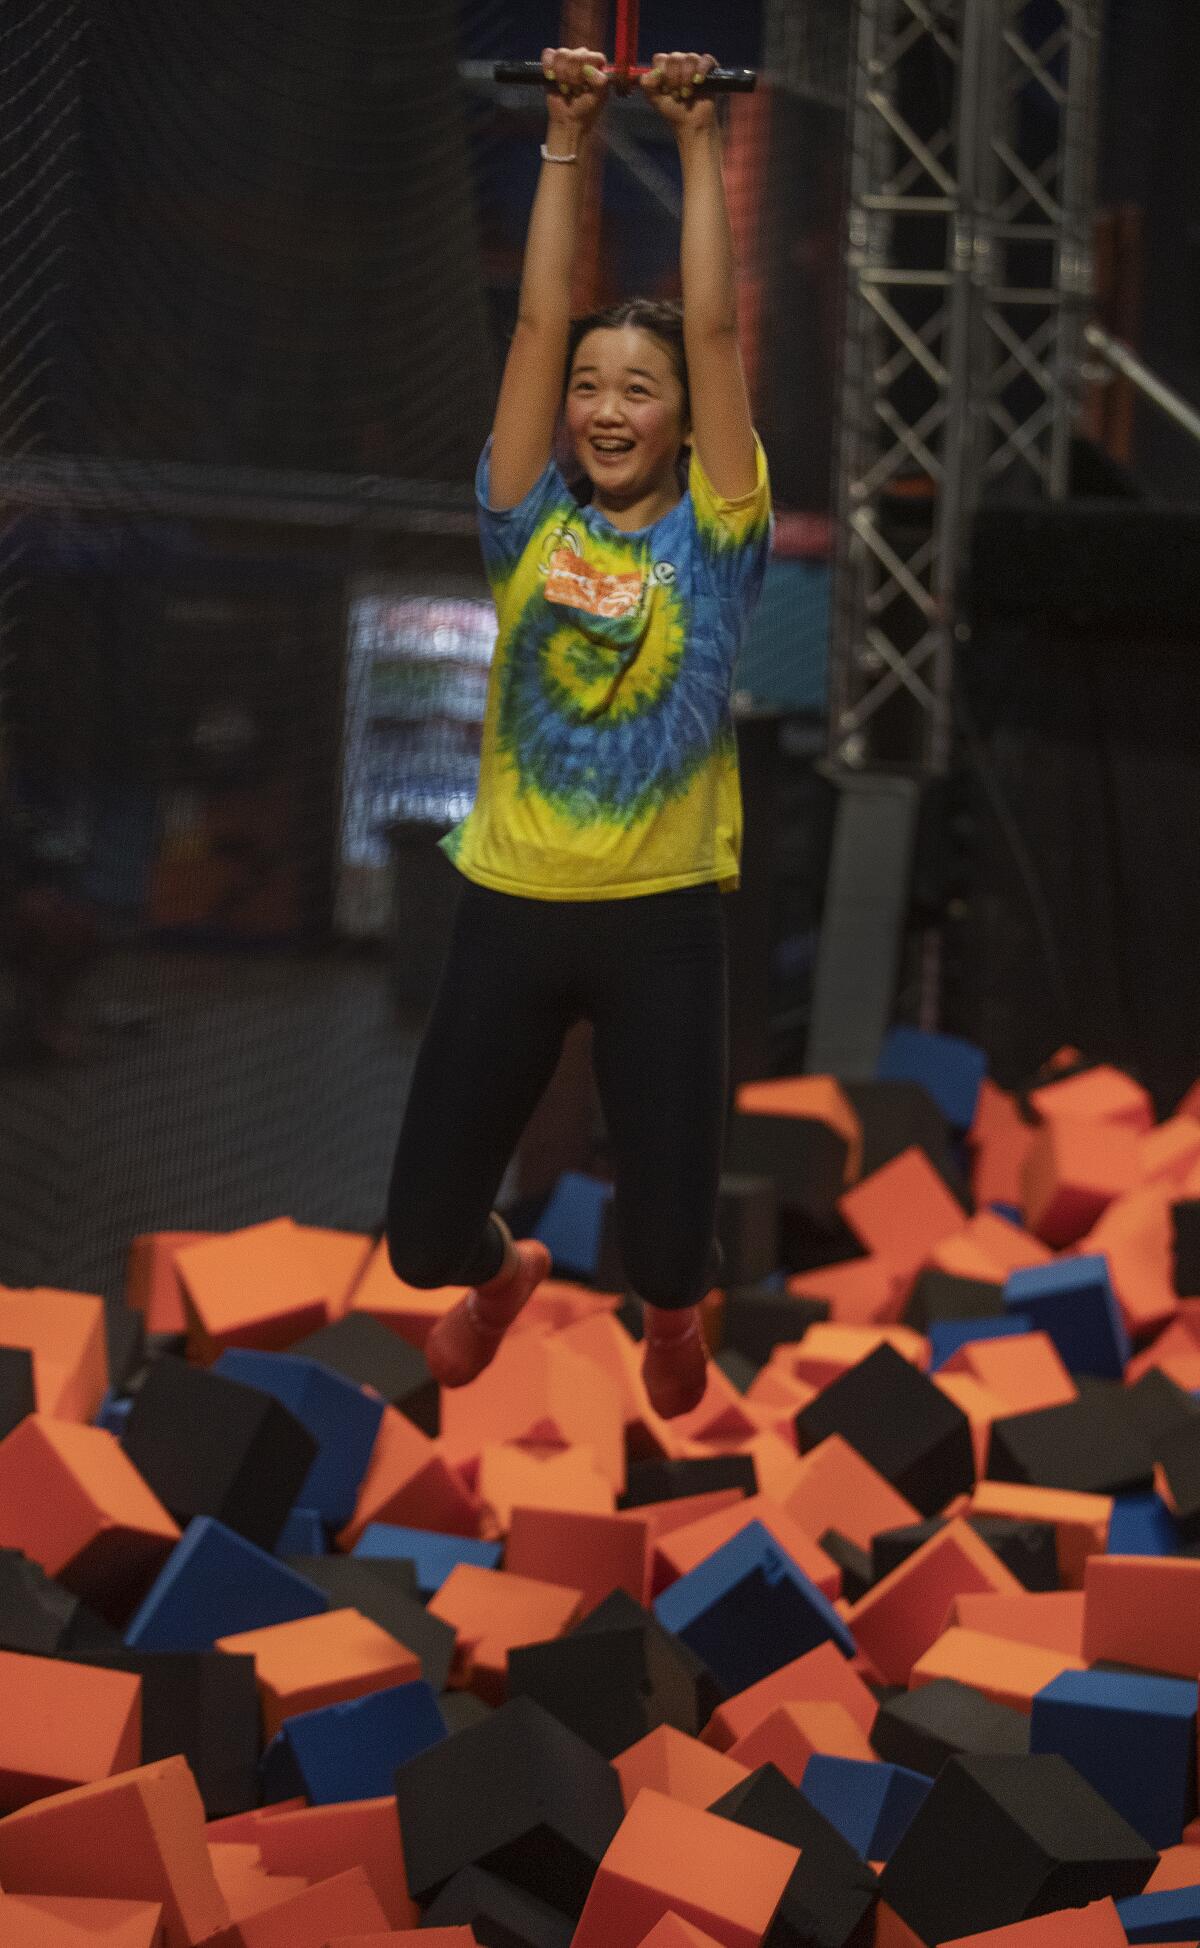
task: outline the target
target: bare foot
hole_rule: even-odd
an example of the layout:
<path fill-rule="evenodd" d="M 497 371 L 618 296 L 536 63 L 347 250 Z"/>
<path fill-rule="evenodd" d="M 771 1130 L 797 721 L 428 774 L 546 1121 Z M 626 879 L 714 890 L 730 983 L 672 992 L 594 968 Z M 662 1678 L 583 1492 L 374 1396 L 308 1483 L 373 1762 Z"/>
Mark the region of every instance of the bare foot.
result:
<path fill-rule="evenodd" d="M 645 1346 L 642 1374 L 652 1407 L 664 1419 L 676 1418 L 692 1411 L 702 1401 L 707 1385 L 707 1352 L 700 1326 L 698 1309 L 694 1307 L 666 1310 L 646 1305 L 645 1309 Z"/>
<path fill-rule="evenodd" d="M 425 1357 L 434 1379 L 445 1387 L 460 1387 L 473 1381 L 493 1359 L 506 1332 L 539 1283 L 549 1274 L 552 1260 L 548 1249 L 537 1240 L 521 1240 L 513 1245 L 513 1262 L 485 1285 L 470 1292 L 434 1325 L 424 1345 Z"/>

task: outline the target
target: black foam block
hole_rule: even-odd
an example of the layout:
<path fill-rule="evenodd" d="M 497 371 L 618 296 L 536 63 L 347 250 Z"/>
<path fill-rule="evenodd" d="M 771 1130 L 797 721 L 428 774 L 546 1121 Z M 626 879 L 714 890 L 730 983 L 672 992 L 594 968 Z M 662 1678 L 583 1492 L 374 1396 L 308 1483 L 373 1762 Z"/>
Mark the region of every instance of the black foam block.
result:
<path fill-rule="evenodd" d="M 571 1629 L 570 1636 L 584 1636 L 624 1629 L 636 1630 L 649 1626 L 663 1637 L 697 1684 L 697 1709 L 702 1725 L 729 1696 L 705 1661 L 687 1644 L 659 1624 L 657 1618 L 623 1590 L 615 1589 Z"/>
<path fill-rule="evenodd" d="M 512 1697 L 488 1718 L 427 1749 L 399 1768 L 395 1779 L 409 1887 L 418 1903 L 431 1902 L 447 1882 L 466 1868 L 479 1867 L 577 1920 L 596 1871 L 624 1815 L 619 1778 L 613 1767 L 590 1745 L 529 1697 Z"/>
<path fill-rule="evenodd" d="M 442 1693 L 437 1702 L 450 1736 L 483 1722 L 493 1714 L 494 1708 L 472 1693 L 464 1691 L 448 1691 Z"/>
<path fill-rule="evenodd" d="M 949 1758 L 961 1756 L 1018 1756 L 1028 1753 L 1030 1717 L 986 1697 L 972 1687 L 953 1680 L 938 1679 L 915 1690 L 882 1698 L 870 1733 L 870 1742 L 881 1758 L 935 1778 Z"/>
<path fill-rule="evenodd" d="M 1064 1404 L 999 1419 L 992 1426 L 986 1470 L 988 1478 L 1088 1493 L 1117 1494 L 1138 1492 L 1151 1486 L 1154 1461 L 1151 1443 L 1136 1423 L 1120 1388 L 1110 1393 L 1091 1390 Z"/>
<path fill-rule="evenodd" d="M 353 1312 L 288 1347 L 289 1353 L 312 1360 L 360 1386 L 368 1386 L 430 1436 L 436 1437 L 440 1429 L 440 1392 L 422 1352 L 368 1314 Z"/>
<path fill-rule="evenodd" d="M 847 1537 L 836 1530 L 830 1528 L 819 1537 L 820 1546 L 842 1571 L 842 1596 L 850 1602 L 857 1601 L 871 1586 L 875 1578 L 872 1557 Z"/>
<path fill-rule="evenodd" d="M 1171 1206 L 1173 1271 L 1174 1289 L 1179 1296 L 1186 1297 L 1200 1296 L 1200 1199 L 1180 1199 Z"/>
<path fill-rule="evenodd" d="M 709 1812 L 801 1850 L 801 1858 L 788 1883 L 762 1948 L 771 1948 L 869 1948 L 873 1932 L 873 1909 L 878 1884 L 876 1875 L 825 1817 L 772 1764 L 760 1767 L 710 1806 Z"/>
<path fill-rule="evenodd" d="M 141 1763 L 148 1764 L 182 1753 L 195 1777 L 209 1819 L 223 1818 L 255 1807 L 259 1798 L 258 1766 L 261 1749 L 261 1715 L 253 1656 L 215 1652 L 167 1653 L 124 1650 L 89 1654 L 79 1660 L 135 1673 L 142 1678 L 142 1724 Z"/>
<path fill-rule="evenodd" d="M 120 1649 L 124 1640 L 104 1620 L 92 1613 L 78 1597 L 47 1576 L 41 1567 L 15 1550 L 4 1549 L 0 1551 L 0 1650 L 44 1656 L 70 1656 L 86 1643 Z"/>
<path fill-rule="evenodd" d="M 1042 1592 L 1059 1589 L 1055 1528 L 1052 1524 L 993 1516 L 967 1517 L 970 1525 L 1028 1590 Z M 873 1580 L 878 1581 L 895 1569 L 945 1525 L 944 1518 L 879 1532 L 873 1537 L 870 1561 Z"/>
<path fill-rule="evenodd" d="M 1157 1852 L 1059 1754 L 1041 1754 L 1018 1757 L 953 1758 L 943 1767 L 880 1877 L 882 1897 L 926 1943 L 944 1942 L 1064 1908 L 1081 1906 L 1109 1897 L 1118 1900 L 1140 1893 L 1158 1862 Z"/>
<path fill-rule="evenodd" d="M 912 1146 L 922 1149 L 958 1200 L 969 1210 L 971 1203 L 949 1125 L 928 1092 L 915 1082 L 874 1079 L 840 1083 L 859 1118 L 863 1139 L 862 1176 L 868 1176 Z"/>
<path fill-rule="evenodd" d="M 965 1414 L 926 1377 L 885 1343 L 854 1367 L 841 1374 L 795 1417 L 801 1453 L 810 1450 L 833 1433 L 841 1435 L 923 1515 L 937 1514 L 954 1496 L 970 1490 L 976 1477 L 970 1425 Z"/>
<path fill-rule="evenodd" d="M 1142 1434 L 1154 1460 L 1160 1459 L 1164 1444 L 1176 1430 L 1200 1419 L 1200 1409 L 1192 1395 L 1159 1369 L 1150 1367 L 1133 1385 L 1115 1384 L 1116 1403 L 1126 1421 Z"/>
<path fill-rule="evenodd" d="M 1190 1543 L 1200 1540 L 1200 1418 L 1175 1429 L 1160 1441 L 1158 1456 L 1172 1501 L 1174 1515 L 1184 1539 Z"/>
<path fill-rule="evenodd" d="M 259 1390 L 167 1356 L 155 1363 L 135 1397 L 121 1442 L 127 1454 L 181 1527 L 197 1515 L 213 1516 L 267 1551 L 272 1550 L 318 1450 L 312 1435 L 276 1399 Z"/>
<path fill-rule="evenodd" d="M 811 1324 L 829 1319 L 829 1300 L 792 1296 L 785 1291 L 759 1287 L 727 1289 L 723 1328 L 723 1349 L 739 1352 L 760 1366 L 767 1361 L 775 1345 L 800 1341 Z"/>
<path fill-rule="evenodd" d="M 1004 1312 L 1002 1283 L 962 1277 L 929 1267 L 920 1274 L 914 1283 L 903 1314 L 905 1323 L 922 1332 L 935 1320 L 955 1320 L 996 1317 Z"/>
<path fill-rule="evenodd" d="M 0 1346 L 0 1440 L 11 1432 L 27 1417 L 36 1411 L 36 1403 L 32 1354 L 28 1349 Z"/>
<path fill-rule="evenodd" d="M 696 1738 L 725 1696 L 706 1665 L 635 1603 L 636 1616 L 597 1627 L 592 1622 L 557 1639 L 512 1649 L 508 1661 L 509 1696 L 530 1697 L 606 1758 L 612 1758 L 662 1724 Z"/>
<path fill-rule="evenodd" d="M 727 1151 L 732 1174 L 769 1179 L 775 1186 L 779 1209 L 806 1219 L 819 1230 L 837 1228 L 836 1204 L 846 1185 L 848 1146 L 845 1137 L 821 1120 L 791 1116 L 735 1113 L 730 1122 Z"/>
<path fill-rule="evenodd" d="M 774 1272 L 780 1263 L 778 1194 L 773 1176 L 727 1172 L 720 1179 L 716 1233 L 722 1256 L 721 1282 L 728 1288 L 753 1286 Z"/>
<path fill-rule="evenodd" d="M 738 1392 L 745 1393 L 761 1369 L 762 1362 L 748 1358 L 745 1354 L 725 1347 L 716 1357 L 715 1363 Z"/>
<path fill-rule="evenodd" d="M 554 1908 L 527 1891 L 515 1887 L 487 1871 L 472 1867 L 457 1872 L 422 1914 L 421 1928 L 470 1927 L 480 1948 L 570 1948 L 575 1925 Z"/>
<path fill-rule="evenodd" d="M 750 1497 L 758 1492 L 758 1481 L 752 1457 L 738 1454 L 719 1454 L 680 1460 L 648 1460 L 631 1463 L 628 1470 L 626 1489 L 619 1499 L 618 1508 L 625 1509 L 730 1488 L 740 1488 Z"/>
<path fill-rule="evenodd" d="M 288 1565 L 329 1594 L 332 1608 L 351 1608 L 372 1620 L 421 1659 L 422 1676 L 436 1692 L 446 1684 L 453 1658 L 455 1630 L 425 1608 L 417 1594 L 415 1568 L 407 1559 L 361 1558 L 345 1555 L 317 1557 L 288 1557 Z"/>
<path fill-rule="evenodd" d="M 140 1312 L 120 1301 L 105 1301 L 105 1321 L 109 1383 L 114 1394 L 123 1391 L 131 1378 L 143 1364 L 146 1357 L 146 1338 L 144 1318 Z"/>

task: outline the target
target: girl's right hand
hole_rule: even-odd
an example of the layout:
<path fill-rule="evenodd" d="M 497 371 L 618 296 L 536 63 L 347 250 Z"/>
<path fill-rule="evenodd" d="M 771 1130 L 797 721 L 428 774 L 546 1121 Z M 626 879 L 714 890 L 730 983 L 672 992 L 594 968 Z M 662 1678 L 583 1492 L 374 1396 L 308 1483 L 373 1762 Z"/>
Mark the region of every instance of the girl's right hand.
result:
<path fill-rule="evenodd" d="M 603 53 L 583 48 L 547 48 L 543 50 L 542 65 L 548 81 L 547 94 L 548 117 L 552 125 L 587 129 L 594 121 L 608 96 L 608 78 L 605 72 L 606 58 Z"/>

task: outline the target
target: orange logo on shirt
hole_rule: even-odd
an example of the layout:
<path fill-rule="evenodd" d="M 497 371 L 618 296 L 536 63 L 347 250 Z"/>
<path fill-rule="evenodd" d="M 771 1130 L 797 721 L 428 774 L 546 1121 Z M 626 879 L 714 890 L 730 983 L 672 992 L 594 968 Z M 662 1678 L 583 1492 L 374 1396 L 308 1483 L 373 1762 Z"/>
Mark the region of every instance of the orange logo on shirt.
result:
<path fill-rule="evenodd" d="M 570 606 L 597 617 L 617 619 L 637 613 L 642 601 L 644 578 L 638 573 L 622 575 L 603 572 L 585 561 L 568 547 L 560 547 L 550 556 L 545 591 L 547 600 Z"/>

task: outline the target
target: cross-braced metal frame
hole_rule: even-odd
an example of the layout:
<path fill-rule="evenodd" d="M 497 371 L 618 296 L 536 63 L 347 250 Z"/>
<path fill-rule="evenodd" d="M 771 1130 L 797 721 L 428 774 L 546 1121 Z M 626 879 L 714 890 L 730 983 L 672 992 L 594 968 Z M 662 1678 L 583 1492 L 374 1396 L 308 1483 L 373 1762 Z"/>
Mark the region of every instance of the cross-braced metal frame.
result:
<path fill-rule="evenodd" d="M 920 777 L 939 774 L 947 764 L 951 739 L 954 630 L 970 518 L 981 494 L 993 486 L 1055 497 L 1065 494 L 1089 311 L 1100 0 L 858 0 L 850 112 L 849 208 L 835 624 L 831 674 L 831 742 L 834 758 L 855 769 L 897 766 Z"/>

